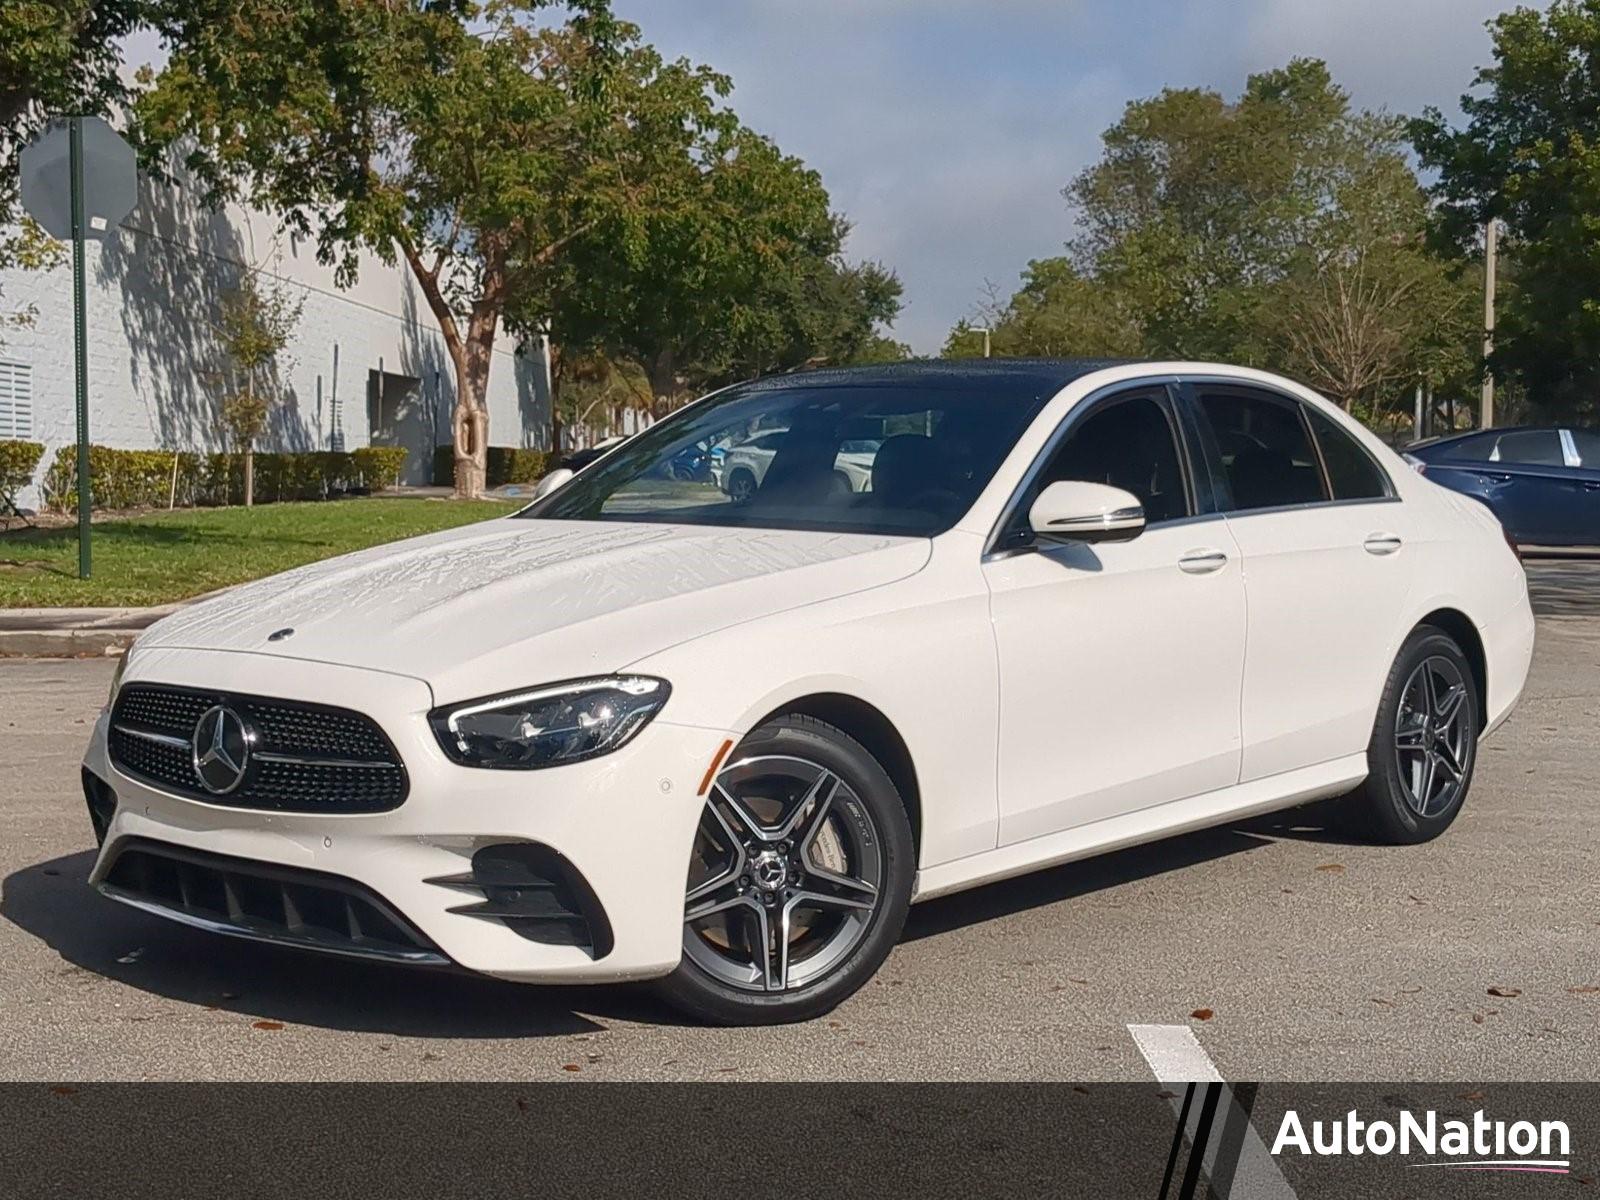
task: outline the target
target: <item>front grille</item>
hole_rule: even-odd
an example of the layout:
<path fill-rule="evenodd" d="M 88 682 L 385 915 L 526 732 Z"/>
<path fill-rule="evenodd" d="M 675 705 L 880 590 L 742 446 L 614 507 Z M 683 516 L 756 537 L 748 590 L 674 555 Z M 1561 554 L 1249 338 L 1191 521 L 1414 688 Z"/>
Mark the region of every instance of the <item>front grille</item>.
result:
<path fill-rule="evenodd" d="M 404 766 L 389 740 L 370 718 L 350 710 L 256 696 L 132 682 L 120 690 L 111 715 L 109 745 L 111 760 L 122 772 L 161 788 L 216 804 L 245 808 L 314 813 L 376 813 L 399 807 L 409 786 Z M 243 775 L 225 792 L 208 787 L 195 767 L 194 741 L 201 716 L 220 705 L 238 715 L 249 738 Z"/>
<path fill-rule="evenodd" d="M 376 893 L 353 881 L 317 872 L 213 854 L 135 838 L 123 841 L 99 888 L 110 897 L 216 932 L 354 956 L 443 966 L 449 959 Z"/>

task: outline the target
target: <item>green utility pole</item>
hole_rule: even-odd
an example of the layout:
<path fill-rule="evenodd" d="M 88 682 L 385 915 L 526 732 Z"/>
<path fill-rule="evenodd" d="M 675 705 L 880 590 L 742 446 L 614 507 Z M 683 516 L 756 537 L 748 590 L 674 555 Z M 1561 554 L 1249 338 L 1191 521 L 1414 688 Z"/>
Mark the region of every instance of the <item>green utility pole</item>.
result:
<path fill-rule="evenodd" d="M 82 117 L 72 116 L 69 123 L 72 243 L 73 253 L 77 453 L 79 579 L 89 579 L 91 572 L 90 517 L 92 500 L 89 454 L 85 255 L 85 224 L 83 194 L 83 154 Z"/>

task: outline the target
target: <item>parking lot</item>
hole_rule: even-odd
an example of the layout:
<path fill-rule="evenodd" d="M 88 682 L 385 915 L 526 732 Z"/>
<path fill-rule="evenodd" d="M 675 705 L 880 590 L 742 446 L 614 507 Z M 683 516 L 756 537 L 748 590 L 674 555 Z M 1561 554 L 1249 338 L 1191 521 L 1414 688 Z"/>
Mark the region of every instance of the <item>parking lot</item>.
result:
<path fill-rule="evenodd" d="M 112 672 L 109 661 L 0 660 L 0 1014 L 0 1076 L 17 1079 L 1150 1079 L 1128 1025 L 1188 1025 L 1220 1073 L 1232 1079 L 1594 1079 L 1600 1072 L 1600 804 L 1600 560 L 1529 564 L 1541 629 L 1533 674 L 1522 707 L 1485 747 L 1465 814 L 1438 844 L 1400 849 L 1349 844 L 1310 809 L 1196 834 L 928 903 L 914 908 L 905 939 L 875 980 L 826 1020 L 763 1031 L 686 1027 L 639 989 L 532 989 L 466 976 L 401 971 L 243 944 L 182 928 L 103 900 L 84 886 L 93 842 L 78 788 L 77 759 Z"/>

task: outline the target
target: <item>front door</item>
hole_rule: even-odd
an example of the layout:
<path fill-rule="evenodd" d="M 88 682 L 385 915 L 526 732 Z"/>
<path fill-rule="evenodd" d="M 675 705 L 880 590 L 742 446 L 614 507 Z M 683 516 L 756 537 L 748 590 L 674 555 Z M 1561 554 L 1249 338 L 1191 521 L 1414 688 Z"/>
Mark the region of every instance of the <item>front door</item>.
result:
<path fill-rule="evenodd" d="M 1230 786 L 1238 781 L 1241 748 L 1239 716 L 1245 633 L 1244 593 L 1238 552 L 1221 517 L 1199 515 L 1173 407 L 1164 386 L 1118 392 L 1068 416 L 1063 433 L 1020 498 L 997 550 L 984 564 L 1000 666 L 999 791 L 1002 846 Z M 1082 479 L 1119 486 L 1140 498 L 1149 524 L 1133 542 L 1007 548 L 1025 537 L 1026 513 L 1042 487 L 1062 479 Z"/>

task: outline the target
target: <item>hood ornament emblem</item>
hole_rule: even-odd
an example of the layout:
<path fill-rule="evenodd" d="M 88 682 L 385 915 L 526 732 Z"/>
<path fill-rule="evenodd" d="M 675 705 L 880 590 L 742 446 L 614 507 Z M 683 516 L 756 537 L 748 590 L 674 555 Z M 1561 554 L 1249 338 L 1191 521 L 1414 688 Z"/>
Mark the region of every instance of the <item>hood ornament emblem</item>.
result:
<path fill-rule="evenodd" d="M 192 740 L 191 760 L 197 777 L 208 792 L 220 795 L 233 791 L 244 779 L 248 767 L 251 735 L 240 714 L 223 705 L 216 705 L 204 712 L 196 722 Z"/>

